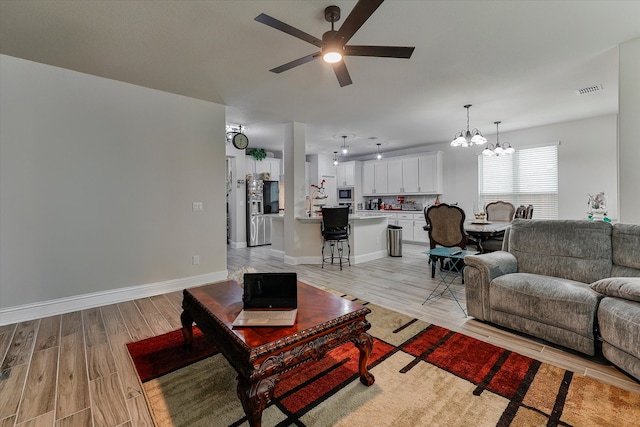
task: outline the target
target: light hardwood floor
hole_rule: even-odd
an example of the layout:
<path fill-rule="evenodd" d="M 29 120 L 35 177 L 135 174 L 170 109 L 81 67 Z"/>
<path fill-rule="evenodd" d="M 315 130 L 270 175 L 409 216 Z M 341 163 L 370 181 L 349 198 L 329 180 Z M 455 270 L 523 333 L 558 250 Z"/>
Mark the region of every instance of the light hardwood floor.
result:
<path fill-rule="evenodd" d="M 166 294 L 0 327 L 0 427 L 67 426 L 152 426 L 151 420 L 125 344 L 180 328 L 181 292 Z M 404 244 L 402 257 L 387 258 L 343 268 L 326 264 L 324 270 L 318 265 L 288 266 L 270 256 L 270 246 L 242 249 L 228 249 L 228 268 L 230 272 L 243 267 L 252 267 L 259 271 L 296 271 L 300 280 L 313 285 L 329 287 L 371 302 L 474 337 L 543 361 L 640 393 L 640 385 L 611 366 L 595 363 L 584 358 L 482 323 L 466 317 L 449 295 L 422 305 L 429 292 L 436 286 L 426 262 L 424 246 Z M 458 283 L 453 286 L 464 307 L 464 287 Z"/>

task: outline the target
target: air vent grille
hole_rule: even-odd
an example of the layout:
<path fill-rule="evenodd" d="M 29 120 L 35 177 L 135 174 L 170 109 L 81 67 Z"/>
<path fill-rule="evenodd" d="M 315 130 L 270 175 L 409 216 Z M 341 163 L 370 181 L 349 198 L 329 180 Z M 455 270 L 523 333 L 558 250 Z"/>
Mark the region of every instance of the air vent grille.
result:
<path fill-rule="evenodd" d="M 593 93 L 598 92 L 603 90 L 603 88 L 602 84 L 598 84 L 592 86 L 579 89 L 576 90 L 576 94 L 579 95 L 584 95 Z"/>

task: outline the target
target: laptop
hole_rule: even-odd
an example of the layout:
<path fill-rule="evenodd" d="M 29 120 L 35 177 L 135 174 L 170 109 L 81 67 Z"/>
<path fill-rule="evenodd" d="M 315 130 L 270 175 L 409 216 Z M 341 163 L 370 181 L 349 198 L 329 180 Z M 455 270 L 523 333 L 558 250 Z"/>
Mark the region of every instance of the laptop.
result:
<path fill-rule="evenodd" d="M 291 326 L 295 324 L 297 313 L 297 273 L 244 273 L 243 309 L 231 325 L 235 327 L 280 326 Z"/>

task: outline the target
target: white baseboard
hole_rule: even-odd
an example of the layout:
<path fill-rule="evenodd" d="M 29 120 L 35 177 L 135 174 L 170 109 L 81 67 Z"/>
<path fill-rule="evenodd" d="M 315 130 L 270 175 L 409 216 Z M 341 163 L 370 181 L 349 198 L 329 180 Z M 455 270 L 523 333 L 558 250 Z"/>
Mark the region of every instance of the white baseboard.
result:
<path fill-rule="evenodd" d="M 230 241 L 229 244 L 231 248 L 236 249 L 246 248 L 247 246 L 247 242 L 245 241 L 236 242 L 234 241 Z"/>
<path fill-rule="evenodd" d="M 224 271 L 148 284 L 132 286 L 87 294 L 28 304 L 0 309 L 0 326 L 15 323 L 37 319 L 81 310 L 96 307 L 152 296 L 184 289 L 224 280 L 228 277 L 228 271 Z"/>

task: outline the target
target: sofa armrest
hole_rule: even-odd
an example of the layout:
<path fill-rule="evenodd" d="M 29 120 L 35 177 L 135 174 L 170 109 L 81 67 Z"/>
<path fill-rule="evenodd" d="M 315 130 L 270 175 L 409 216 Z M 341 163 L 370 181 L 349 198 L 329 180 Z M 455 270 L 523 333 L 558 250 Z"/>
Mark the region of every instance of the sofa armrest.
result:
<path fill-rule="evenodd" d="M 518 272 L 518 264 L 516 258 L 511 253 L 502 251 L 497 251 L 491 253 L 465 256 L 464 261 L 466 266 L 464 271 L 466 302 L 468 314 L 479 320 L 483 320 L 490 321 L 489 289 L 491 281 L 497 277 L 506 274 Z"/>

